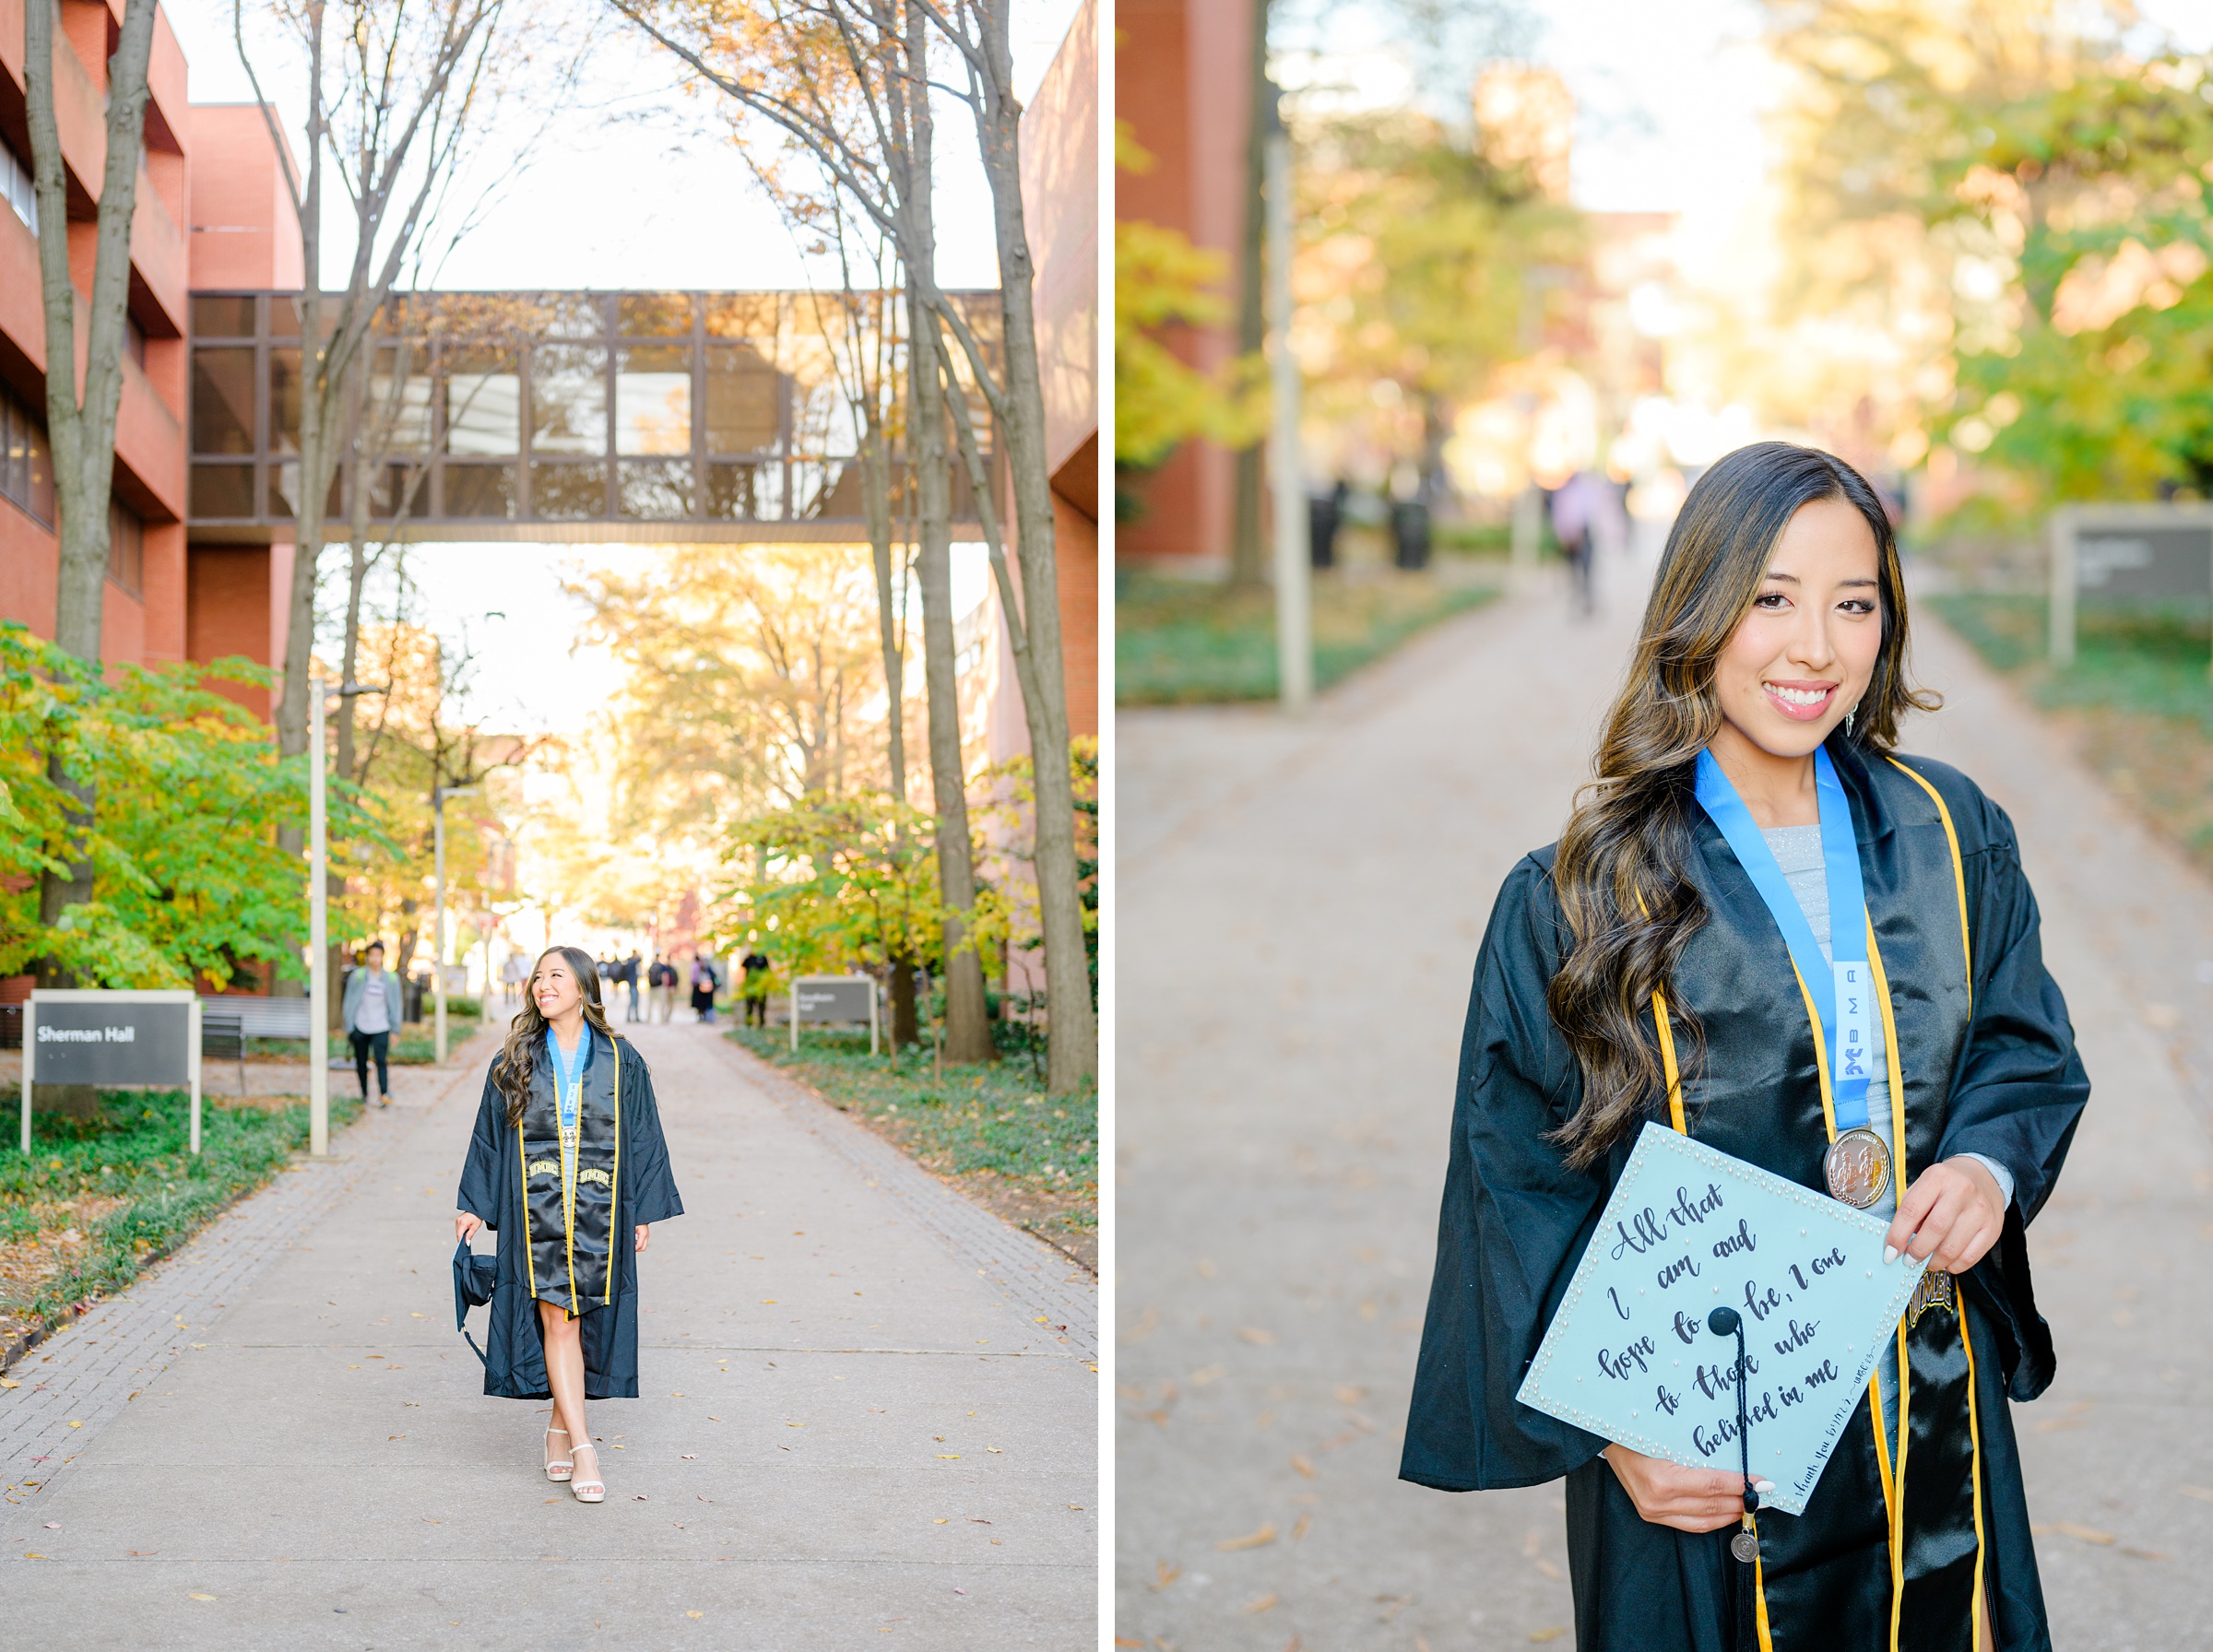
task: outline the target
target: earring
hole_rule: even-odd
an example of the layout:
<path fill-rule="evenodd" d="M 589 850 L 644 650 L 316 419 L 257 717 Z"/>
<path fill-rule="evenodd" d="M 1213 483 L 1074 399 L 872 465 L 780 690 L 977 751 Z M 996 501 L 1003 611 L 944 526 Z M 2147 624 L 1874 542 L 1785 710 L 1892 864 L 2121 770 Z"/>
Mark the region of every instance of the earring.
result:
<path fill-rule="evenodd" d="M 1853 734 L 1857 708 L 1856 704 L 1848 711 L 1846 722 L 1848 737 Z"/>

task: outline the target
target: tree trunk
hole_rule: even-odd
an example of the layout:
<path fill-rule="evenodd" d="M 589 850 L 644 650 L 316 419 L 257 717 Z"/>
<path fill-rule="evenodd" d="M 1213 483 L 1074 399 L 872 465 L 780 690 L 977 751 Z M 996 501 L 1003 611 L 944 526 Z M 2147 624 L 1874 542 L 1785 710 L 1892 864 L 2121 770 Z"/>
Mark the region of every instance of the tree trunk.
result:
<path fill-rule="evenodd" d="M 941 898 L 950 908 L 973 911 L 976 889 L 961 747 L 950 572 L 951 476 L 946 440 L 946 416 L 939 379 L 925 352 L 909 346 L 910 447 L 918 486 L 918 576 L 924 616 L 924 656 L 931 775 Z M 932 199 L 932 118 L 927 96 L 907 96 L 900 81 L 892 82 L 910 139 L 900 180 L 901 209 L 908 220 L 906 245 L 910 339 L 926 340 L 935 336 L 916 287 L 934 264 L 934 214 Z M 982 968 L 961 919 L 953 916 L 944 925 L 942 968 L 946 996 L 944 1059 L 958 1063 L 990 1061 L 996 1054 L 987 1018 Z M 905 0 L 905 65 L 912 86 L 926 88 L 929 81 L 927 18 L 917 0 Z"/>
<path fill-rule="evenodd" d="M 111 554 L 111 500 L 114 438 L 126 353 L 130 236 L 142 153 L 155 0 L 127 0 L 116 51 L 107 64 L 106 152 L 97 211 L 91 290 L 82 306 L 70 273 L 66 179 L 55 106 L 54 59 L 58 47 L 54 29 L 58 7 L 34 1 L 24 9 L 26 120 L 32 154 L 46 361 L 45 409 L 57 502 L 58 569 L 54 641 L 63 651 L 95 667 L 101 660 L 104 584 Z M 67 797 L 67 841 L 54 847 L 68 872 L 41 874 L 40 923 L 51 929 L 69 909 L 95 900 L 95 879 L 88 845 L 95 822 L 96 796 L 91 776 L 71 774 L 58 752 L 48 754 L 48 775 Z M 90 1086 L 58 1086 L 44 1092 L 47 1108 L 90 1118 L 97 1107 Z M 78 984 L 73 973 L 48 958 L 36 967 L 41 985 L 63 988 Z M 87 330 L 87 364 L 80 395 L 76 365 L 79 307 Z"/>
<path fill-rule="evenodd" d="M 1020 183 L 1019 103 L 1012 91 L 1005 0 L 980 0 L 984 55 L 991 75 L 976 105 L 980 146 L 992 195 L 1000 267 L 1006 388 L 1001 419 L 1016 518 L 1021 585 L 1017 608 L 1002 584 L 1001 600 L 1026 643 L 1015 655 L 1033 756 L 1035 796 L 1035 856 L 1049 991 L 1048 1088 L 1056 1093 L 1072 1090 L 1097 1070 L 1097 1038 L 1076 855 L 1052 500 L 1046 447 L 1046 423 L 1033 293 L 1034 270 L 1024 224 Z"/>
<path fill-rule="evenodd" d="M 915 971 L 908 962 L 900 959 L 890 965 L 891 1047 L 894 1051 L 920 1044 Z"/>
<path fill-rule="evenodd" d="M 1274 89 L 1267 76 L 1269 0 L 1254 0 L 1249 82 L 1250 99 L 1243 196 L 1243 220 L 1239 268 L 1238 350 L 1248 357 L 1263 348 L 1265 338 L 1263 276 L 1265 147 L 1273 109 Z M 1263 582 L 1269 559 L 1263 514 L 1263 448 L 1258 442 L 1237 451 L 1235 462 L 1235 511 L 1231 566 L 1232 585 L 1257 589 Z"/>
<path fill-rule="evenodd" d="M 889 761 L 892 795 L 901 805 L 906 801 L 903 706 L 904 664 L 896 620 L 888 443 L 881 419 L 871 407 L 861 450 L 862 494 L 873 559 L 879 605 L 882 657 L 887 700 Z"/>

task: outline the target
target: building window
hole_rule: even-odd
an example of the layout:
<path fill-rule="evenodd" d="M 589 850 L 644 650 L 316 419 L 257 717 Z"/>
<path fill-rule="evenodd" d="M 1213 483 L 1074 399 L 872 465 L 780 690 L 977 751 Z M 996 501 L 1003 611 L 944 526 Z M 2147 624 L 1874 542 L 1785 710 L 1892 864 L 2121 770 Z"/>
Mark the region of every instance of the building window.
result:
<path fill-rule="evenodd" d="M 601 455 L 608 448 L 606 383 L 607 353 L 602 348 L 574 345 L 538 345 L 532 353 L 531 444 L 533 452 Z"/>
<path fill-rule="evenodd" d="M 133 596 L 142 596 L 143 587 L 143 522 L 139 516 L 112 498 L 109 514 L 110 546 L 108 578 Z"/>
<path fill-rule="evenodd" d="M 25 160 L 4 137 L 0 137 L 0 195 L 32 233 L 37 234 L 38 219 L 31 170 Z"/>
<path fill-rule="evenodd" d="M 255 350 L 251 347 L 194 349 L 191 417 L 194 453 L 205 454 L 252 454 L 255 447 Z M 296 419 L 297 401 L 295 393 L 293 407 Z"/>
<path fill-rule="evenodd" d="M 0 494 L 51 529 L 56 520 L 55 485 L 44 422 L 27 403 L 5 388 L 0 388 Z"/>

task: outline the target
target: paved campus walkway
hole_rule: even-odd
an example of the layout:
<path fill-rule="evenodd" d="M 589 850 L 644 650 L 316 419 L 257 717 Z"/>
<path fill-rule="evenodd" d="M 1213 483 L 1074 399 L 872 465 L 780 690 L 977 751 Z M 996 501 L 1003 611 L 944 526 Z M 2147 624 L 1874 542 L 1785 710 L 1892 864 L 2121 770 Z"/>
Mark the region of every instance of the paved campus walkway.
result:
<path fill-rule="evenodd" d="M 1119 922 L 1118 1623 L 1126 1642 L 1212 1652 L 1523 1647 L 1570 1634 L 1559 1487 L 1450 1497 L 1394 1479 L 1428 1279 L 1467 984 L 1493 892 L 1520 855 L 1556 837 L 1620 666 L 1639 597 L 1618 589 L 1607 618 L 1579 624 L 1550 594 L 1500 604 L 1454 621 L 1341 690 L 1299 726 L 1262 710 L 1122 714 L 1118 726 Z M 2041 1302 L 2055 1330 L 2061 1375 L 2041 1401 L 2017 1410 L 2056 1644 L 2111 1652 L 2210 1646 L 2202 1578 L 2213 1530 L 2213 1339 L 2205 1282 L 2213 1256 L 2213 888 L 2136 825 L 2081 767 L 2051 756 L 2031 714 L 1933 622 L 1919 632 L 1921 674 L 1952 697 L 1949 710 L 1911 726 L 1908 747 L 1962 765 L 2014 814 L 2045 916 L 2046 952 L 2068 997 L 2097 1091 L 2056 1196 L 2031 1233 Z"/>
<path fill-rule="evenodd" d="M 450 1321 L 453 1193 L 492 1042 L 479 1037 L 448 1071 L 395 1070 L 395 1105 L 336 1138 L 334 1162 L 296 1166 L 133 1289 L 27 1355 L 0 1402 L 0 1584 L 9 1622 L 48 1647 L 444 1647 L 1080 1648 L 1094 1645 L 1097 1599 L 1095 1306 L 1088 1275 L 942 1187 L 882 1142 L 703 1027 L 627 1027 L 652 1067 L 686 1216 L 657 1228 L 643 1265 L 642 1401 L 593 1403 L 609 1501 L 583 1506 L 541 1476 L 542 1407 L 484 1398 L 479 1367 Z"/>

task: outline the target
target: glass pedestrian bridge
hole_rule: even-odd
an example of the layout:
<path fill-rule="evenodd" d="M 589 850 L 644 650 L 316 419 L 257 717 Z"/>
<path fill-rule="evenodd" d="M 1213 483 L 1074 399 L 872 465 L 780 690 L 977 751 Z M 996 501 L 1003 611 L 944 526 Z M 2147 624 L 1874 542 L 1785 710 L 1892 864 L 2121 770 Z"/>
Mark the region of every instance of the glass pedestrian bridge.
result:
<path fill-rule="evenodd" d="M 326 499 L 326 539 L 345 539 L 356 502 L 365 497 L 373 537 L 419 541 L 851 541 L 867 537 L 850 389 L 858 358 L 905 372 L 905 342 L 880 336 L 886 312 L 904 321 L 901 295 L 804 292 L 513 292 L 396 294 L 380 317 L 344 463 Z M 262 543 L 290 539 L 298 496 L 302 358 L 298 295 L 288 291 L 194 292 L 191 302 L 189 538 L 201 543 Z M 999 336 L 996 292 L 953 294 L 988 349 Z M 964 467 L 954 464 L 954 537 L 980 537 Z M 912 514 L 907 467 L 893 461 L 894 520 Z M 972 389 L 973 424 L 989 443 L 989 409 Z"/>

